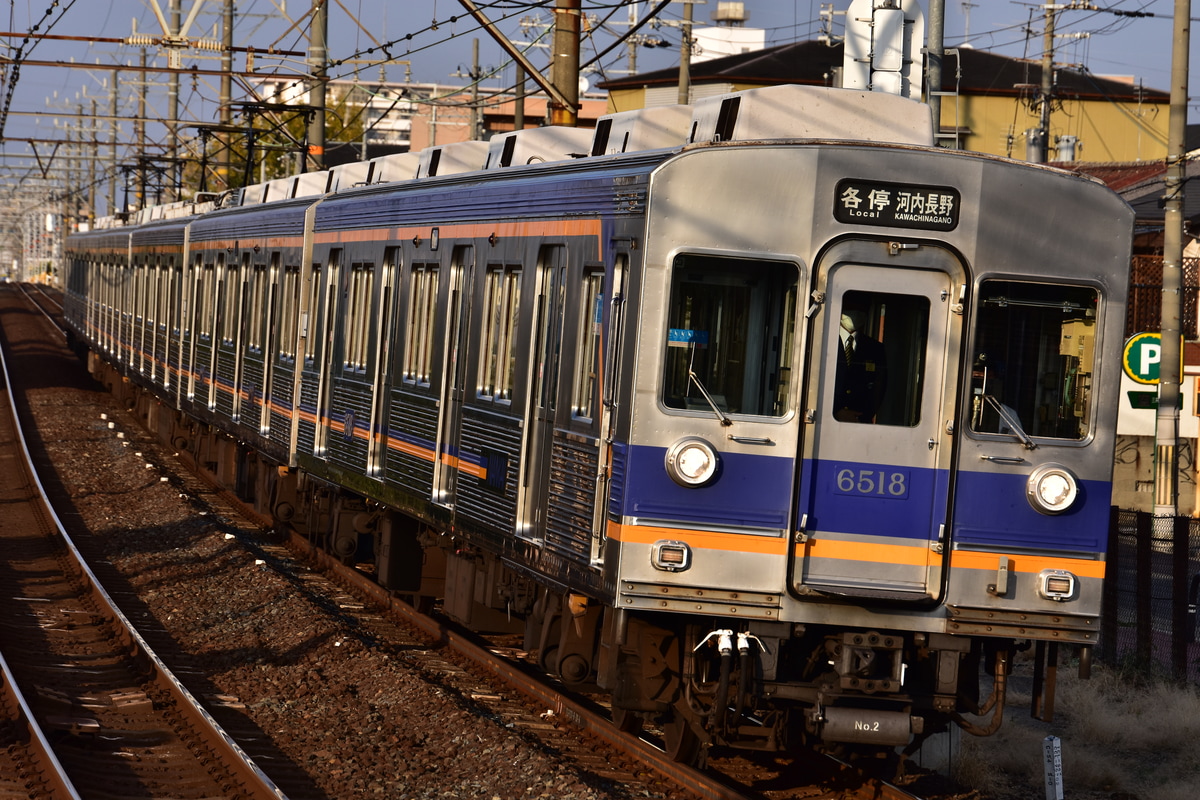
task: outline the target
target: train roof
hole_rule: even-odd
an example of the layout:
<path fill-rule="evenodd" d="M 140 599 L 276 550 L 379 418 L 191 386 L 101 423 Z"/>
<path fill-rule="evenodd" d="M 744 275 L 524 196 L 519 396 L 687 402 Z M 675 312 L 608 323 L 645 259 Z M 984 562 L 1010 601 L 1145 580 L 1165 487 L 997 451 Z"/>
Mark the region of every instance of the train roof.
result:
<path fill-rule="evenodd" d="M 770 142 L 921 148 L 933 146 L 932 118 L 926 105 L 893 95 L 825 87 L 786 85 L 761 88 L 703 99 L 692 106 L 671 106 L 612 113 L 601 118 L 595 131 L 538 127 L 499 135 L 491 143 L 463 142 L 336 167 L 330 170 L 274 180 L 226 193 L 215 202 L 176 203 L 137 212 L 124 229 L 138 229 L 137 241 L 179 237 L 179 227 L 190 224 L 192 240 L 201 241 L 253 235 L 297 235 L 304 230 L 306 213 L 316 204 L 316 229 L 363 228 L 427 218 L 432 209 L 449 222 L 495 215 L 495 190 L 512 193 L 511 212 L 527 216 L 604 212 L 606 202 L 613 212 L 632 209 L 632 204 L 615 207 L 613 183 L 644 184 L 657 166 L 677 154 L 707 147 Z M 984 154 L 939 150 L 943 154 L 992 159 Z"/>
<path fill-rule="evenodd" d="M 488 169 L 512 169 L 533 164 L 680 147 L 700 142 L 784 138 L 849 138 L 909 144 L 933 144 L 932 119 L 927 105 L 905 98 L 886 94 L 817 86 L 781 85 L 736 92 L 700 100 L 693 106 L 674 106 L 618 112 L 601 117 L 594 132 L 540 127 L 498 135 L 493 142 L 465 142 L 434 146 L 418 152 L 382 157 L 360 164 L 338 166 L 322 172 L 289 176 L 202 198 L 140 209 L 125 222 L 114 218 L 98 221 L 101 226 L 141 225 L 162 219 L 201 216 L 232 207 L 272 205 L 301 199 L 310 203 L 318 198 L 357 190 L 365 185 L 436 179 Z"/>

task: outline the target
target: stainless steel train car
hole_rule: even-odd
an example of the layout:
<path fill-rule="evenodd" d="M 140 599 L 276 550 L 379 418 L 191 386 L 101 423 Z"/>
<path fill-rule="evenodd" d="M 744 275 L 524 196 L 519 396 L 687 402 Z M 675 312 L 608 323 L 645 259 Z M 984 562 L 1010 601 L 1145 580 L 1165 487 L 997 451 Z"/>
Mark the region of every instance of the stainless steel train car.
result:
<path fill-rule="evenodd" d="M 398 594 L 442 599 L 445 614 L 481 629 L 523 629 L 529 649 L 568 685 L 609 692 L 619 726 L 657 725 L 675 757 L 695 761 L 710 745 L 895 750 L 957 725 L 977 734 L 996 729 L 1003 693 L 1010 654 L 1027 642 L 1069 643 L 1087 655 L 1098 634 L 1133 213 L 1101 183 L 1063 170 L 933 147 L 929 108 L 901 97 L 790 85 L 602 119 L 591 141 L 512 133 L 484 148 L 441 148 L 363 172 L 362 186 L 331 174 L 325 193 L 274 199 L 261 186 L 219 208 L 180 204 L 163 218 L 108 225 L 69 240 L 68 323 L 97 375 L 127 393 L 130 406 L 227 485 L 347 562 L 370 565 L 377 580 Z"/>

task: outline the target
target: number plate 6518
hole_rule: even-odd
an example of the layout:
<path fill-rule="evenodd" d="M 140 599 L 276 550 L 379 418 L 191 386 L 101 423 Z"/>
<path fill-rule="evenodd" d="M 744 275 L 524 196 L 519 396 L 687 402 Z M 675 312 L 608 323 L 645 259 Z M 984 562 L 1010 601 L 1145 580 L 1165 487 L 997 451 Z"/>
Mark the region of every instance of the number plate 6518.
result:
<path fill-rule="evenodd" d="M 908 470 L 884 467 L 840 466 L 836 466 L 835 489 L 836 493 L 888 499 L 904 499 L 908 496 L 909 482 Z"/>

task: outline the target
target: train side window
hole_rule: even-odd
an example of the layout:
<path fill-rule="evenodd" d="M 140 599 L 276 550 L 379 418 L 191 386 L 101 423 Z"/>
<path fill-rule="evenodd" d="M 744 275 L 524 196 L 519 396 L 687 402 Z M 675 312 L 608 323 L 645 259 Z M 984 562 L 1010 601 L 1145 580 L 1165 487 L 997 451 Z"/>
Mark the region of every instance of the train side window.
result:
<path fill-rule="evenodd" d="M 433 344 L 433 330 L 436 314 L 439 275 L 437 263 L 412 264 L 408 297 L 408 322 L 405 341 L 403 380 L 409 383 L 425 386 L 430 384 Z"/>
<path fill-rule="evenodd" d="M 225 345 L 234 345 L 237 324 L 241 318 L 239 304 L 241 293 L 241 287 L 239 283 L 239 272 L 236 264 L 228 264 L 225 272 L 222 289 L 223 297 L 222 307 L 221 342 Z"/>
<path fill-rule="evenodd" d="M 788 398 L 779 394 L 780 383 L 788 383 L 792 343 L 787 340 L 794 330 L 788 309 L 794 309 L 798 271 L 792 263 L 763 261 L 701 255 L 679 255 L 673 264 L 662 400 L 667 408 L 710 412 L 714 404 L 722 413 L 779 416 L 788 412 Z"/>
<path fill-rule="evenodd" d="M 485 295 L 484 306 L 487 310 L 483 330 L 484 339 L 480 354 L 478 398 L 511 403 L 516 363 L 515 336 L 519 319 L 521 271 L 520 266 L 488 265 L 485 283 Z"/>
<path fill-rule="evenodd" d="M 311 265 L 306 304 L 298 322 L 298 340 L 305 340 L 303 363 L 305 369 L 315 369 L 316 363 L 316 351 L 322 344 L 318 341 L 309 341 L 310 332 L 318 331 L 317 326 L 320 308 L 320 302 L 322 286 L 322 265 L 318 261 Z"/>
<path fill-rule="evenodd" d="M 211 340 L 213 332 L 213 297 L 215 284 L 214 267 L 211 263 L 202 265 L 198 301 L 197 334 L 203 340 Z"/>
<path fill-rule="evenodd" d="M 343 332 L 344 352 L 344 368 L 362 373 L 366 368 L 368 344 L 368 335 L 371 319 L 371 306 L 373 297 L 374 265 L 370 263 L 352 263 Z"/>
<path fill-rule="evenodd" d="M 255 353 L 261 353 L 263 347 L 266 307 L 265 295 L 267 282 L 266 266 L 262 264 L 254 264 L 248 275 L 249 285 L 249 301 L 247 309 L 248 325 L 248 348 Z"/>
<path fill-rule="evenodd" d="M 280 330 L 279 355 L 281 361 L 294 362 L 295 358 L 300 313 L 299 309 L 300 297 L 300 268 L 296 266 L 284 266 L 283 277 Z"/>
<path fill-rule="evenodd" d="M 574 419 L 589 420 L 594 419 L 597 394 L 597 366 L 599 357 L 603 306 L 603 273 L 599 270 L 586 272 L 583 277 L 580 305 L 574 374 L 572 382 L 572 415 Z"/>
<path fill-rule="evenodd" d="M 1085 439 L 1089 434 L 1092 416 L 1092 379 L 1094 371 L 1094 344 L 1099 298 L 1095 288 L 990 279 L 981 283 L 977 303 L 971 379 L 972 399 L 970 429 L 975 432 L 1008 435 L 1023 439 L 1031 436 L 1075 440 Z"/>
<path fill-rule="evenodd" d="M 855 290 L 844 292 L 839 312 L 838 341 L 838 358 L 836 362 L 833 413 L 837 421 L 913 427 L 919 424 L 924 380 L 924 368 L 930 310 L 929 299 L 923 296 Z"/>

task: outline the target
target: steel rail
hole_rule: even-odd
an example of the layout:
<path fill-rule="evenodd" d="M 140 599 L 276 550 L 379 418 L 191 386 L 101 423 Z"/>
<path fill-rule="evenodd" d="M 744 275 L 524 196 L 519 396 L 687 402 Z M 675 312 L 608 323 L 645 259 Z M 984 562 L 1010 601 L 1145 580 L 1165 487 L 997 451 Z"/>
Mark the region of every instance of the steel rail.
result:
<path fill-rule="evenodd" d="M 14 678 L 6 660 L 0 651 L 0 682 L 17 705 L 20 719 L 13 721 L 28 734 L 30 747 L 37 762 L 29 766 L 38 768 L 40 778 L 55 799 L 70 800 L 81 800 L 81 796 L 70 780 L 54 752 L 44 732 L 38 723 L 23 693 Z M 13 443 L 19 445 L 23 455 L 25 467 L 36 482 L 36 473 L 21 428 L 2 343 L 0 343 L 0 380 L 3 384 L 4 391 L 0 399 L 7 407 L 6 424 L 11 423 L 14 432 Z"/>
<path fill-rule="evenodd" d="M 15 424 L 14 439 L 23 453 L 31 481 L 42 500 L 50 523 L 78 569 L 78 578 L 97 606 L 109 613 L 128 641 L 130 648 L 139 659 L 150 667 L 182 705 L 206 731 L 208 743 L 219 748 L 221 761 L 236 777 L 252 798 L 287 800 L 286 796 L 175 676 L 116 604 L 97 578 L 64 527 L 56 511 L 51 504 L 37 471 L 17 416 L 16 404 L 12 402 L 12 386 L 7 366 L 6 344 L 0 337 L 0 375 L 6 387 Z M 24 301 L 38 305 L 26 293 Z"/>

